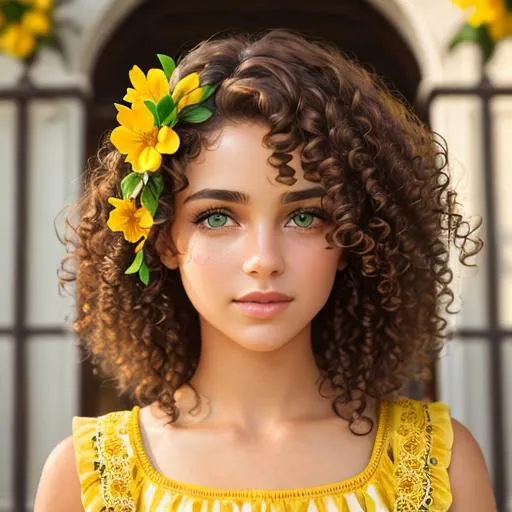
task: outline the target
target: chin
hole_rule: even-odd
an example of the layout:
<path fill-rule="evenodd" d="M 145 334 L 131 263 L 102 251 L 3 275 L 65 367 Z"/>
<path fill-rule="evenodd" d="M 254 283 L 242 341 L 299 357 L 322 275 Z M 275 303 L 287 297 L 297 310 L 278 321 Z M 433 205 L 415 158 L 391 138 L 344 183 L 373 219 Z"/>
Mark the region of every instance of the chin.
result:
<path fill-rule="evenodd" d="M 293 333 L 288 336 L 283 332 L 284 330 L 276 326 L 272 326 L 267 329 L 258 331 L 257 329 L 249 336 L 230 336 L 234 343 L 247 350 L 261 353 L 268 352 L 274 352 L 282 349 L 288 345 L 292 340 L 296 338 L 297 334 Z M 270 332 L 263 332 L 265 331 L 272 331 Z"/>

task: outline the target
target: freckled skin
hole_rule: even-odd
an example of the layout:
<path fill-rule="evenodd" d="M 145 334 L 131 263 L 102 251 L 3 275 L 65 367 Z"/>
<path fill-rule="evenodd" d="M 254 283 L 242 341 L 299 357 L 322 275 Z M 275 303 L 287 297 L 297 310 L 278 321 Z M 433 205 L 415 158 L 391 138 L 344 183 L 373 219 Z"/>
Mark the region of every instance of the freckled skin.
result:
<path fill-rule="evenodd" d="M 313 218 L 312 229 L 308 231 L 298 226 L 292 215 L 298 208 L 321 207 L 321 198 L 313 198 L 286 205 L 281 204 L 280 197 L 282 193 L 311 188 L 318 185 L 304 179 L 297 150 L 291 163 L 296 171 L 296 184 L 289 186 L 276 182 L 277 170 L 266 161 L 272 152 L 261 142 L 268 129 L 264 125 L 249 123 L 226 126 L 214 147 L 203 151 L 200 156 L 186 167 L 190 186 L 176 196 L 177 215 L 170 232 L 180 253 L 177 258 L 169 257 L 163 261 L 171 267 L 178 267 L 186 292 L 200 315 L 202 344 L 218 343 L 220 338 L 227 339 L 246 349 L 258 351 L 274 351 L 295 340 L 310 341 L 310 322 L 329 298 L 341 253 L 340 247 L 327 250 L 325 236 L 328 226 L 321 218 Z M 249 318 L 240 312 L 232 303 L 233 299 L 252 290 L 269 288 L 288 294 L 294 299 L 288 308 L 275 317 L 265 320 Z M 250 205 L 236 204 L 218 200 L 202 199 L 184 203 L 186 197 L 204 188 L 225 189 L 243 192 L 251 197 Z M 192 223 L 192 216 L 212 207 L 231 208 L 233 214 L 226 218 L 223 226 L 207 231 Z M 203 219 L 202 224 L 208 227 L 208 221 Z"/>

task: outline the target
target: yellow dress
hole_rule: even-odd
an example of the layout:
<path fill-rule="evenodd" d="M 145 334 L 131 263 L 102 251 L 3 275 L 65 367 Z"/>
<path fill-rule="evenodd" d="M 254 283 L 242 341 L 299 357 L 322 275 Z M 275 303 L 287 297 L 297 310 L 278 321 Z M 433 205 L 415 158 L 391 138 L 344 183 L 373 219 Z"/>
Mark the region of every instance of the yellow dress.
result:
<path fill-rule="evenodd" d="M 284 489 L 221 489 L 204 487 L 173 480 L 162 475 L 153 466 L 145 452 L 139 425 L 139 407 L 124 411 L 113 412 L 97 418 L 74 417 L 72 426 L 75 452 L 82 493 L 82 502 L 86 512 L 286 512 L 389 512 L 448 511 L 452 500 L 447 470 L 450 461 L 453 436 L 449 409 L 443 402 L 427 403 L 409 399 L 402 399 L 395 402 L 381 401 L 376 439 L 369 463 L 361 473 L 347 480 L 308 488 Z"/>

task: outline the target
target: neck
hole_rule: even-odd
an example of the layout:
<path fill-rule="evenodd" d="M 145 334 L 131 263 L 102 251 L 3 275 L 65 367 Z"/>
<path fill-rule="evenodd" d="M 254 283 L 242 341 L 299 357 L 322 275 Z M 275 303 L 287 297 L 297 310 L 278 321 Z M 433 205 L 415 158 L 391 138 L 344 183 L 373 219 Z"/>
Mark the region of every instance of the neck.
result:
<path fill-rule="evenodd" d="M 259 430 L 282 422 L 332 417 L 331 401 L 319 395 L 320 371 L 316 364 L 311 346 L 310 326 L 278 349 L 266 351 L 249 350 L 227 338 L 220 332 L 208 327 L 202 327 L 201 357 L 197 369 L 191 381 L 192 385 L 207 402 L 208 414 L 204 421 L 234 425 L 249 430 Z"/>

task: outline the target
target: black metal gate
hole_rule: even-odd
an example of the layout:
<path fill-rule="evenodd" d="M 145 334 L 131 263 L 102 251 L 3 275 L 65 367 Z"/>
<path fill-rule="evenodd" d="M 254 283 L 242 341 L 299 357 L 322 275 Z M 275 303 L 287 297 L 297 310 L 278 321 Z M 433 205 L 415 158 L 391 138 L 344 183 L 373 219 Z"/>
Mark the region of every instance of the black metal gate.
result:
<path fill-rule="evenodd" d="M 27 346 L 29 338 L 33 336 L 53 336 L 60 339 L 64 342 L 68 342 L 67 332 L 63 325 L 33 328 L 28 325 L 27 318 L 28 284 L 28 263 L 28 196 L 29 172 L 28 164 L 29 131 L 28 109 L 31 102 L 37 100 L 75 99 L 82 102 L 86 102 L 86 97 L 81 89 L 70 87 L 60 87 L 43 88 L 37 87 L 29 80 L 29 66 L 15 87 L 0 90 L 0 102 L 8 102 L 16 107 L 15 164 L 15 199 L 16 209 L 14 215 L 16 220 L 14 252 L 15 256 L 13 270 L 15 287 L 13 291 L 14 305 L 14 317 L 12 327 L 0 328 L 0 337 L 10 337 L 14 346 L 13 368 L 14 372 L 14 430 L 12 469 L 13 488 L 11 498 L 13 507 L 12 511 L 20 512 L 25 511 L 27 498 L 27 446 L 29 422 L 34 420 L 30 415 L 28 408 L 28 380 L 27 363 L 28 355 Z"/>
<path fill-rule="evenodd" d="M 505 418 L 504 414 L 505 404 L 504 373 L 502 348 L 506 339 L 512 339 L 512 330 L 504 328 L 500 322 L 500 283 L 498 272 L 498 257 L 497 217 L 495 203 L 495 157 L 494 152 L 495 122 L 491 110 L 491 102 L 496 97 L 512 97 L 512 87 L 494 87 L 487 75 L 483 71 L 481 81 L 473 87 L 440 87 L 432 89 L 422 107 L 425 118 L 429 120 L 432 106 L 436 99 L 447 97 L 466 97 L 479 99 L 481 108 L 480 142 L 482 147 L 484 187 L 483 193 L 485 206 L 484 219 L 486 226 L 486 244 L 488 259 L 486 282 L 486 294 L 482 302 L 483 306 L 487 308 L 487 327 L 483 329 L 461 329 L 451 334 L 463 340 L 483 338 L 489 343 L 490 365 L 489 401 L 491 406 L 492 460 L 493 483 L 499 512 L 507 512 L 508 493 L 512 490 L 507 489 L 507 473 L 511 469 L 507 467 L 505 444 L 507 440 L 505 434 Z"/>

